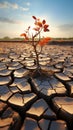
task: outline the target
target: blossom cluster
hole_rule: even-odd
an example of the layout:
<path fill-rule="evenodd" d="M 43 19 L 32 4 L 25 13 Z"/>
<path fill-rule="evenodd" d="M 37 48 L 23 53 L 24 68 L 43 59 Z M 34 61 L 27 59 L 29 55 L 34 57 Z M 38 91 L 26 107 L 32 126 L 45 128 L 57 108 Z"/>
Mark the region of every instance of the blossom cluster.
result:
<path fill-rule="evenodd" d="M 43 19 L 42 21 L 34 16 L 31 17 L 36 21 L 34 23 L 35 27 L 33 29 L 35 32 L 34 36 L 32 33 L 32 42 L 34 39 L 35 38 L 43 31 L 44 32 L 48 32 L 50 30 L 48 29 L 49 25 L 47 23 L 46 25 L 46 20 Z M 40 37 L 40 41 L 37 43 L 41 46 L 42 46 L 48 43 L 51 39 L 52 38 L 47 37 L 42 39 Z M 20 36 L 24 36 L 25 40 L 29 40 L 30 38 L 28 34 L 29 34 L 29 31 L 31 27 L 29 26 L 25 32 L 26 33 L 22 33 Z"/>
<path fill-rule="evenodd" d="M 34 16 L 32 16 L 35 21 L 35 23 L 34 23 L 36 26 L 37 27 L 33 29 L 36 31 L 40 31 L 40 29 L 43 29 L 44 33 L 45 32 L 49 31 L 48 27 L 50 26 L 47 24 L 46 25 L 46 20 L 42 20 L 42 21 Z"/>

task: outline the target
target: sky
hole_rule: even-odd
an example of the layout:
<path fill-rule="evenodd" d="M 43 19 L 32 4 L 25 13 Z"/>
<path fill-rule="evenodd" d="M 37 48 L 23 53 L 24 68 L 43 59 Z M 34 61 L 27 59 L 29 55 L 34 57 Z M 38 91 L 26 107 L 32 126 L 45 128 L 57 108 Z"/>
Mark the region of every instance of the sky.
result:
<path fill-rule="evenodd" d="M 56 38 L 54 37 L 65 37 L 70 38 L 68 37 L 73 37 L 73 0 L 0 0 L 0 37 L 4 37 L 8 36 L 12 38 L 13 37 L 20 37 L 20 34 L 24 32 L 24 30 L 26 30 L 28 26 L 33 26 L 34 20 L 32 17 L 32 16 L 36 16 L 38 18 L 47 20 L 46 21 L 48 25 L 49 23 L 49 27 L 50 31 L 45 33 L 45 34 L 43 35 L 48 36 Z"/>

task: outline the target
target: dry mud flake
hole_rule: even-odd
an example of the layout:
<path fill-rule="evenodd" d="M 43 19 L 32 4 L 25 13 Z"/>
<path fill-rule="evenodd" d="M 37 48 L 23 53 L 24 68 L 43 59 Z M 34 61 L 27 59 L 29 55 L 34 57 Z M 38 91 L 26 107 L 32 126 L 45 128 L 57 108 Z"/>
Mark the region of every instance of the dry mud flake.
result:
<path fill-rule="evenodd" d="M 9 107 L 8 107 L 3 106 L 5 105 L 1 103 L 3 107 L 5 107 L 5 108 L 3 112 L 0 117 L 0 130 L 8 130 L 10 129 L 17 130 L 15 129 L 20 130 L 21 124 L 21 118 L 18 113 L 14 111 Z"/>
<path fill-rule="evenodd" d="M 1 76 L 0 77 L 0 85 L 5 85 L 10 83 L 12 79 L 11 78 L 10 76 L 5 77 Z"/>

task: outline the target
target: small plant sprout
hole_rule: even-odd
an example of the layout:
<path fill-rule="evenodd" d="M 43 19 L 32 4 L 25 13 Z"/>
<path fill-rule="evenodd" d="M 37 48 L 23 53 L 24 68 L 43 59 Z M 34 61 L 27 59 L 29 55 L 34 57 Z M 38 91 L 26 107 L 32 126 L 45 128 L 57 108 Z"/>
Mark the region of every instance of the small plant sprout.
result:
<path fill-rule="evenodd" d="M 35 63 L 37 67 L 37 70 L 40 71 L 41 69 L 41 67 L 39 63 L 39 56 L 42 51 L 42 47 L 50 41 L 51 39 L 52 38 L 48 37 L 41 38 L 41 33 L 44 32 L 49 32 L 48 26 L 49 28 L 49 26 L 46 22 L 46 20 L 42 20 L 42 21 L 34 16 L 31 17 L 34 19 L 34 27 L 31 29 L 33 29 L 35 33 L 30 34 L 31 30 L 30 32 L 31 27 L 29 26 L 25 31 L 25 33 L 23 33 L 19 36 L 23 36 L 25 40 L 26 41 L 30 41 L 31 38 L 31 44 L 33 47 L 35 54 L 36 58 L 35 59 Z M 38 44 L 40 47 L 40 52 L 39 49 L 37 49 Z M 38 41 L 36 43 L 36 39 L 37 37 Z"/>

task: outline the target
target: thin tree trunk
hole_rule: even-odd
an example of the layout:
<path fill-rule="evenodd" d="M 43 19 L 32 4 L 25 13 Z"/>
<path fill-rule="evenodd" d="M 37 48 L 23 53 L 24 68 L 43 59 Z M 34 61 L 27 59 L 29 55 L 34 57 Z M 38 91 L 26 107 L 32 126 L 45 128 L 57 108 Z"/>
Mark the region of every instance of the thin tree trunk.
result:
<path fill-rule="evenodd" d="M 34 47 L 34 49 L 36 56 L 36 61 L 37 69 L 40 69 L 39 58 L 39 56 L 36 49 L 36 45 L 32 46 Z"/>

